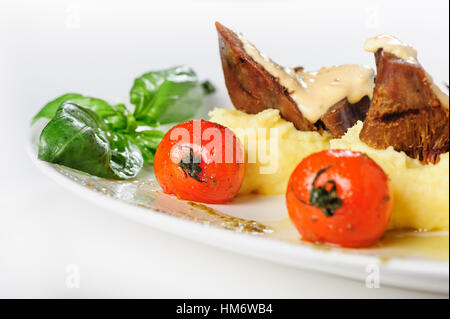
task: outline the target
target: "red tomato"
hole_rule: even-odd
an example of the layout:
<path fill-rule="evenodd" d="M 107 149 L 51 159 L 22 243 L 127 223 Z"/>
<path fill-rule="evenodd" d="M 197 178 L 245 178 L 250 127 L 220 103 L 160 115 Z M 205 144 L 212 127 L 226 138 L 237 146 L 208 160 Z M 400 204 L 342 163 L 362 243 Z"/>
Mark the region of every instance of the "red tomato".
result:
<path fill-rule="evenodd" d="M 328 243 L 346 247 L 361 247 L 368 246 L 376 242 L 384 233 L 390 220 L 393 204 L 393 196 L 386 174 L 376 163 L 365 154 L 344 150 L 328 150 L 313 154 L 304 159 L 296 168 L 290 178 L 286 195 L 287 206 L 290 218 L 304 239 L 308 241 Z"/>
<path fill-rule="evenodd" d="M 200 120 L 195 120 L 181 123 L 170 130 L 164 137 L 158 147 L 155 155 L 154 164 L 155 175 L 164 192 L 169 194 L 173 194 L 182 199 L 208 203 L 224 203 L 233 199 L 239 191 L 243 181 L 245 169 L 243 148 L 239 140 L 232 131 L 216 123 Z"/>

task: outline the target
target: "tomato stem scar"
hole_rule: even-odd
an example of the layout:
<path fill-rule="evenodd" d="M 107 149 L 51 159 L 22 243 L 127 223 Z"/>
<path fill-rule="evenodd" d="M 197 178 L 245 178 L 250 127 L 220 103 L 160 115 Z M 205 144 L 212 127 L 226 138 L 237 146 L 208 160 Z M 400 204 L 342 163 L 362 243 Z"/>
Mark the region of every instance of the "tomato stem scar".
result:
<path fill-rule="evenodd" d="M 310 195 L 310 205 L 318 207 L 324 213 L 326 217 L 330 217 L 334 215 L 335 210 L 339 209 L 342 205 L 342 200 L 337 194 L 337 188 L 335 180 L 328 180 L 323 186 L 317 187 L 315 186 L 317 179 L 331 167 L 335 164 L 333 164 L 322 169 L 317 173 L 313 181 L 312 185 L 312 189 Z M 331 185 L 331 189 L 327 190 L 327 185 Z"/>
<path fill-rule="evenodd" d="M 196 157 L 192 148 L 188 146 L 179 146 L 189 148 L 189 153 L 184 156 L 177 165 L 183 170 L 186 179 L 188 175 L 192 178 L 201 183 L 206 182 L 206 181 L 200 179 L 198 176 L 202 171 L 202 169 L 200 166 L 201 161 L 201 157 Z"/>

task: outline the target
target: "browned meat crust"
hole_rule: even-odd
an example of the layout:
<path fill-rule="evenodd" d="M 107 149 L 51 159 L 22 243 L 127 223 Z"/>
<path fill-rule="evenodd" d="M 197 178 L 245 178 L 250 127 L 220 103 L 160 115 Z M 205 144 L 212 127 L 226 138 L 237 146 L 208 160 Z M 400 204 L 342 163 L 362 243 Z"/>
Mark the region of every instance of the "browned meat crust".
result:
<path fill-rule="evenodd" d="M 279 84 L 278 80 L 269 73 L 259 64 L 252 59 L 246 52 L 241 41 L 233 31 L 216 22 L 216 27 L 218 32 L 219 40 L 220 53 L 226 86 L 233 105 L 238 109 L 250 114 L 255 114 L 269 108 L 279 109 L 282 117 L 292 122 L 297 129 L 305 131 L 314 131 L 318 129 L 305 118 L 299 110 L 295 102 L 291 98 L 287 89 Z"/>
<path fill-rule="evenodd" d="M 439 159 L 439 154 L 449 152 L 449 110 L 441 105 L 439 100 L 432 90 L 424 69 L 420 66 L 408 63 L 391 54 L 380 49 L 375 55 L 377 67 L 377 74 L 373 98 L 359 138 L 370 146 L 379 149 L 384 149 L 391 146 L 398 151 L 403 151 L 412 158 L 416 158 L 425 163 L 436 163 Z"/>
<path fill-rule="evenodd" d="M 240 39 L 233 31 L 216 22 L 219 39 L 220 55 L 226 84 L 230 98 L 235 108 L 250 114 L 255 114 L 269 108 L 279 109 L 282 117 L 293 123 L 297 129 L 305 131 L 321 131 L 326 128 L 334 137 L 340 137 L 359 120 L 364 120 L 370 100 L 366 96 L 359 102 L 351 104 L 345 99 L 335 104 L 317 123 L 313 124 L 303 116 L 296 104 L 290 96 L 288 88 L 283 87 L 278 80 L 247 54 Z M 304 68 L 298 66 L 299 70 Z"/>
<path fill-rule="evenodd" d="M 364 96 L 359 102 L 353 104 L 349 103 L 347 99 L 343 99 L 330 108 L 320 119 L 320 121 L 323 125 L 325 129 L 329 131 L 333 137 L 338 138 L 342 136 L 347 132 L 348 128 L 352 127 L 358 120 L 364 121 L 370 104 L 370 100 L 368 96 Z"/>

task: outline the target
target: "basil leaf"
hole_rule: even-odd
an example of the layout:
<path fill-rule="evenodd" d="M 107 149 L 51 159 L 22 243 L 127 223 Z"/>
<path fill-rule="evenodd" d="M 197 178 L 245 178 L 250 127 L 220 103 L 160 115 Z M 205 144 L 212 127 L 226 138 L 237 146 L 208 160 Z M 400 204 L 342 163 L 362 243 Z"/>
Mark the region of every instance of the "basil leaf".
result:
<path fill-rule="evenodd" d="M 102 113 L 97 111 L 97 113 L 104 119 L 106 123 L 112 130 L 117 131 L 134 132 L 138 125 L 133 115 L 128 110 L 124 104 L 118 104 L 110 107 L 113 109 L 114 113 L 110 112 L 110 111 Z"/>
<path fill-rule="evenodd" d="M 152 164 L 153 162 L 155 153 L 157 148 L 165 133 L 161 131 L 157 130 L 145 130 L 140 132 L 136 132 L 132 134 L 127 134 L 127 136 L 134 144 L 138 146 L 142 154 L 145 163 Z"/>
<path fill-rule="evenodd" d="M 43 118 L 52 119 L 54 116 L 57 110 L 62 103 L 69 100 L 78 98 L 83 97 L 81 94 L 73 93 L 67 93 L 51 101 L 44 106 L 33 118 L 31 124 L 32 126 L 38 119 Z"/>
<path fill-rule="evenodd" d="M 154 125 L 155 122 L 162 124 L 167 124 L 177 122 L 182 122 L 193 117 L 198 109 L 202 106 L 205 95 L 214 92 L 214 87 L 208 82 L 200 84 L 195 73 L 191 68 L 184 66 L 178 66 L 168 69 L 151 72 L 144 74 L 135 80 L 130 92 L 130 101 L 135 107 L 134 115 L 137 120 L 148 125 Z"/>
<path fill-rule="evenodd" d="M 126 129 L 134 130 L 136 126 L 129 127 L 131 122 L 132 124 L 135 118 L 130 118 L 131 115 L 123 104 L 119 104 L 115 106 L 112 106 L 102 99 L 84 96 L 76 93 L 67 93 L 53 100 L 44 106 L 41 110 L 33 119 L 31 124 L 33 125 L 38 119 L 43 118 L 52 119 L 60 106 L 65 102 L 72 102 L 78 105 L 91 110 L 97 113 L 107 123 L 109 127 L 115 130 L 128 130 Z"/>
<path fill-rule="evenodd" d="M 42 160 L 67 166 L 96 176 L 108 178 L 125 179 L 135 177 L 143 166 L 143 157 L 138 147 L 131 142 L 124 134 L 113 132 L 101 117 L 94 111 L 71 102 L 64 102 L 57 110 L 53 118 L 42 131 L 39 142 L 39 158 Z"/>

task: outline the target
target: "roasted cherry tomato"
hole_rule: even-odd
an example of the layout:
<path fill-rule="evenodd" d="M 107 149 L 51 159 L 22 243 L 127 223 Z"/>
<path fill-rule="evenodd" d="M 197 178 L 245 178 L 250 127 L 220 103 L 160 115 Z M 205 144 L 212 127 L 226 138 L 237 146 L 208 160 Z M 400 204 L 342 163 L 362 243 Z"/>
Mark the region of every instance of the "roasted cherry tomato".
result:
<path fill-rule="evenodd" d="M 393 204 L 393 195 L 386 174 L 374 161 L 364 154 L 347 150 L 328 150 L 312 154 L 305 158 L 295 169 L 290 178 L 286 195 L 287 206 L 290 218 L 304 239 L 308 241 L 328 243 L 346 247 L 364 247 L 375 243 L 384 233 L 390 220 Z"/>
<path fill-rule="evenodd" d="M 245 169 L 243 148 L 239 140 L 232 131 L 216 123 L 200 120 L 195 120 L 182 123 L 171 129 L 164 137 L 158 147 L 155 155 L 154 164 L 155 175 L 164 192 L 169 194 L 173 194 L 182 199 L 208 203 L 224 203 L 233 199 L 239 191 L 243 181 Z"/>

